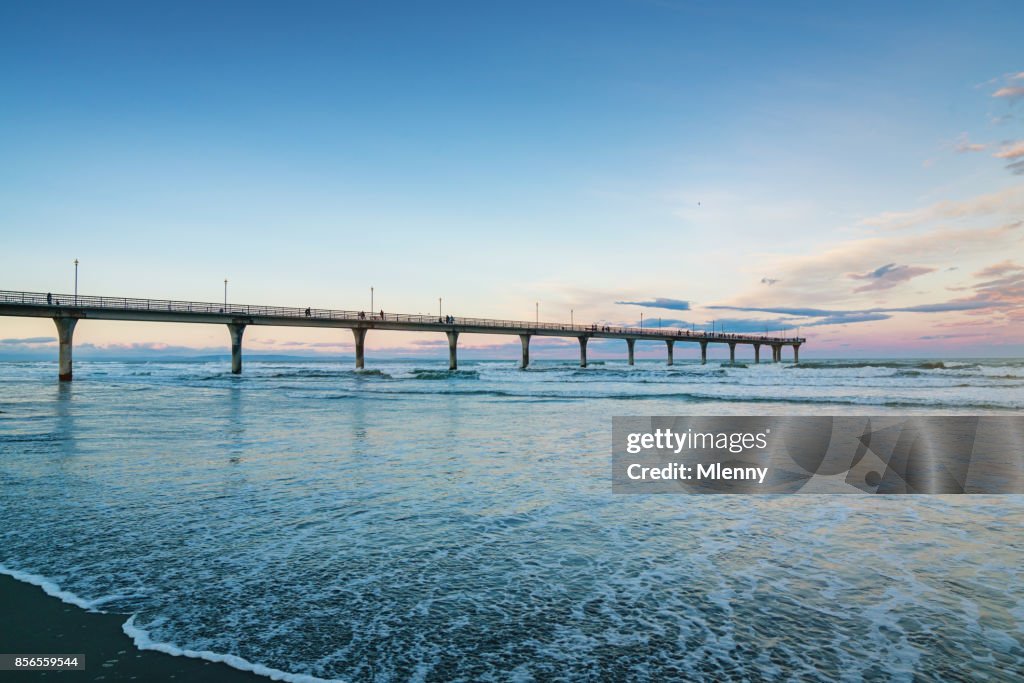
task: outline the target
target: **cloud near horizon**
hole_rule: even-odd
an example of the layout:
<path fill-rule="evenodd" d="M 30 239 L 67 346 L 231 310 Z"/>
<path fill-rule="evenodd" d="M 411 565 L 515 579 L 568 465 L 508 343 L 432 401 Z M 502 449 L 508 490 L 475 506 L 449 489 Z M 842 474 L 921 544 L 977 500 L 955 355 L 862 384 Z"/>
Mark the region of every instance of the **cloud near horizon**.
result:
<path fill-rule="evenodd" d="M 28 345 L 53 344 L 57 342 L 56 337 L 29 337 L 27 338 L 10 338 L 0 339 L 0 344 L 5 345 Z"/>

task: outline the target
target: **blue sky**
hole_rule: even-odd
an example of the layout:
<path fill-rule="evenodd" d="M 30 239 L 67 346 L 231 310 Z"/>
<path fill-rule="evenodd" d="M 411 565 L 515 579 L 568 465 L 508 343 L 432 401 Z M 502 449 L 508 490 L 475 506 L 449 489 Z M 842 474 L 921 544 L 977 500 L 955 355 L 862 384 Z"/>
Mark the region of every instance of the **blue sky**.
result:
<path fill-rule="evenodd" d="M 629 322 L 659 316 L 697 325 L 724 318 L 735 327 L 788 323 L 809 328 L 807 353 L 916 354 L 1018 355 L 1024 350 L 1021 231 L 1006 227 L 1024 212 L 1024 188 L 1015 146 L 1023 137 L 1021 3 L 781 3 L 659 2 L 555 3 L 6 3 L 0 10 L 0 165 L 0 289 L 70 290 L 73 258 L 82 260 L 81 289 L 86 293 L 218 300 L 225 276 L 237 301 L 348 308 L 369 307 L 369 286 L 387 311 L 431 312 L 441 296 L 452 314 L 528 318 L 539 300 L 542 318 Z M 127 343 L 208 348 L 225 343 L 221 329 L 93 323 L 75 334 L 101 347 Z M 246 336 L 250 347 L 271 350 L 326 343 L 322 333 L 274 330 Z M 2 319 L 0 339 L 31 339 L 54 334 L 50 322 Z M 410 350 L 416 337 L 380 334 L 381 349 Z M 660 299 L 688 301 L 688 308 L 629 305 Z M 989 267 L 1008 280 L 993 295 Z M 839 311 L 841 315 L 793 315 L 807 309 Z"/>

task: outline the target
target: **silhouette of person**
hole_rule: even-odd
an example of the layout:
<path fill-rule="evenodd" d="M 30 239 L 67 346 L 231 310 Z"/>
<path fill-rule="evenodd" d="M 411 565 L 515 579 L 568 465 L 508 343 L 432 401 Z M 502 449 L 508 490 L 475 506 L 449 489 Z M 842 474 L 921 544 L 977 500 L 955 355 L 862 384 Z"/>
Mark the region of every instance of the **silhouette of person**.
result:
<path fill-rule="evenodd" d="M 305 316 L 307 317 L 311 317 L 311 310 L 308 306 L 305 310 Z"/>
<path fill-rule="evenodd" d="M 48 293 L 46 297 L 47 300 L 47 304 L 50 305 L 52 304 L 52 293 Z"/>

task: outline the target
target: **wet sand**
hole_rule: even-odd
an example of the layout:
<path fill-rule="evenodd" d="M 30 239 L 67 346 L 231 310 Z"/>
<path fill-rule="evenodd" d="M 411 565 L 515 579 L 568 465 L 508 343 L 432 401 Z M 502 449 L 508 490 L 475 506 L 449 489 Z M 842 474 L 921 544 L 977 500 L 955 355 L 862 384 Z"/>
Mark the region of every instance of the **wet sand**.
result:
<path fill-rule="evenodd" d="M 47 595 L 38 587 L 20 582 L 6 575 L 0 575 L 0 653 L 19 654 L 85 654 L 86 671 L 44 672 L 0 672 L 0 679 L 22 681 L 35 680 L 130 681 L 222 681 L 226 683 L 264 681 L 268 679 L 218 663 L 138 649 L 122 629 L 128 615 L 94 613 L 86 611 Z"/>

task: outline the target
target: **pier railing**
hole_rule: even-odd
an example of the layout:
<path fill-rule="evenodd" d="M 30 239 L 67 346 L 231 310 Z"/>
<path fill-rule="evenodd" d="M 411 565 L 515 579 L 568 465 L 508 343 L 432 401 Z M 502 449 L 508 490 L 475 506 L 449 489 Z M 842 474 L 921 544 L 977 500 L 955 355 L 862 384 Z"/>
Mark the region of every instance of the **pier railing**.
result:
<path fill-rule="evenodd" d="M 311 319 L 362 322 L 387 322 L 434 326 L 440 328 L 465 326 L 480 328 L 528 330 L 561 331 L 580 334 L 599 333 L 650 337 L 659 339 L 670 338 L 725 341 L 779 343 L 802 343 L 805 339 L 797 337 L 742 334 L 686 330 L 679 328 L 644 328 L 594 323 L 588 325 L 465 317 L 456 316 L 449 320 L 444 316 L 417 314 L 387 313 L 351 310 L 291 307 L 153 299 L 9 291 L 0 290 L 0 304 L 35 306 L 47 306 L 64 309 L 100 309 L 121 311 L 154 312 L 271 317 L 285 319 Z"/>

